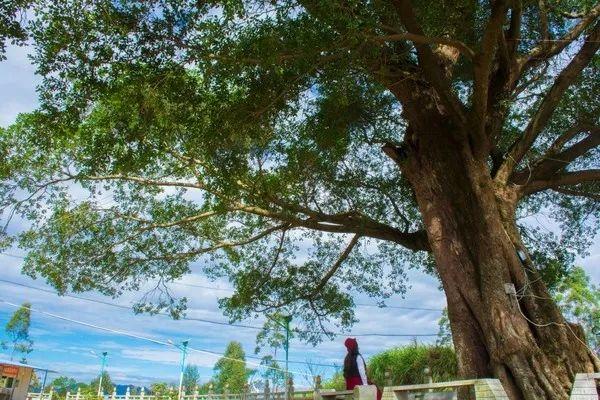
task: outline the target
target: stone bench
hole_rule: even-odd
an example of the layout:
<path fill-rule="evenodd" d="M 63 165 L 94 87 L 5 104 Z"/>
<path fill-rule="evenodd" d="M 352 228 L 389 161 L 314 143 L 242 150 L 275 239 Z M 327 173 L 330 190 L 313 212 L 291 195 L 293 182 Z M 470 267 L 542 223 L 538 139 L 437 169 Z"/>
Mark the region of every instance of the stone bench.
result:
<path fill-rule="evenodd" d="M 363 385 L 361 386 L 357 386 L 352 390 L 339 391 L 333 390 L 323 390 L 315 391 L 314 400 L 377 400 L 377 387 L 373 385 Z"/>
<path fill-rule="evenodd" d="M 473 380 L 466 380 L 445 382 L 385 387 L 382 400 L 409 400 L 411 397 L 411 392 L 429 392 L 438 389 L 455 389 L 472 386 L 475 391 L 475 398 L 478 400 L 507 400 L 509 399 L 499 380 L 495 379 L 475 379 Z M 435 398 L 444 399 L 456 399 L 456 392 L 440 392 L 436 393 L 425 393 L 425 398 L 434 400 Z"/>
<path fill-rule="evenodd" d="M 570 399 L 573 400 L 599 400 L 597 385 L 597 380 L 600 380 L 600 373 L 577 373 L 571 392 Z"/>
<path fill-rule="evenodd" d="M 314 400 L 335 400 L 346 399 L 349 397 L 354 397 L 354 391 L 352 390 L 341 391 L 331 390 L 321 390 L 315 393 Z"/>

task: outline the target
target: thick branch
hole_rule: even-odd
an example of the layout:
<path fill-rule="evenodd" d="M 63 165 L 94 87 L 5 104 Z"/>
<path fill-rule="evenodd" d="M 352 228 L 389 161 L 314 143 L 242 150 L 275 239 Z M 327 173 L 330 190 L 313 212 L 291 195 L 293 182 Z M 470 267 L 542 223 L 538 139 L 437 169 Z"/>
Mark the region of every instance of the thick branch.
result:
<path fill-rule="evenodd" d="M 588 198 L 596 201 L 600 201 L 600 193 L 592 193 L 581 190 L 576 190 L 568 188 L 556 187 L 558 188 L 553 188 L 551 189 L 558 193 L 565 194 L 570 196 L 583 197 Z"/>
<path fill-rule="evenodd" d="M 550 179 L 533 181 L 528 184 L 521 189 L 522 196 L 528 195 L 549 189 L 554 189 L 563 186 L 568 186 L 588 182 L 600 182 L 600 169 L 593 169 L 591 170 L 587 170 L 577 171 L 556 175 Z"/>
<path fill-rule="evenodd" d="M 500 27 L 500 32 L 497 36 L 498 46 L 497 56 L 495 59 L 496 67 L 491 69 L 489 80 L 487 103 L 487 119 L 478 121 L 485 124 L 485 135 L 480 132 L 479 137 L 487 137 L 486 147 L 494 162 L 493 173 L 499 168 L 502 161 L 497 146 L 509 107 L 509 99 L 516 80 L 515 73 L 516 57 L 521 26 L 522 5 L 520 0 L 512 0 L 510 8 L 509 30 L 503 31 Z"/>
<path fill-rule="evenodd" d="M 432 49 L 427 44 L 415 42 L 419 63 L 423 70 L 427 79 L 433 86 L 458 126 L 465 126 L 466 118 L 463 105 L 453 92 L 449 83 L 445 78 L 444 72 L 438 63 Z M 398 13 L 402 22 L 408 33 L 422 37 L 426 36 L 423 31 L 417 20 L 410 0 L 393 0 L 393 4 Z"/>
<path fill-rule="evenodd" d="M 458 49 L 461 54 L 469 59 L 473 59 L 475 53 L 471 48 L 461 41 L 440 37 L 434 37 L 424 36 L 407 32 L 399 33 L 383 36 L 376 36 L 370 39 L 379 42 L 383 42 L 404 41 L 406 40 L 421 44 L 437 44 L 446 45 Z"/>
<path fill-rule="evenodd" d="M 225 197 L 221 194 L 210 189 L 201 182 L 197 183 L 171 181 L 152 179 L 136 176 L 115 174 L 113 175 L 91 176 L 72 176 L 71 179 L 98 181 L 107 180 L 105 181 L 116 180 L 138 183 L 144 185 L 169 186 L 198 189 L 206 191 L 220 198 L 225 202 L 230 204 L 230 209 L 273 219 L 296 226 L 325 232 L 338 233 L 353 233 L 378 239 L 392 241 L 414 251 L 430 251 L 425 231 L 405 232 L 376 221 L 362 214 L 351 212 L 335 214 L 327 214 L 283 202 L 279 204 L 283 209 L 291 212 L 284 212 L 262 208 L 257 206 L 245 204 Z M 294 213 L 306 214 L 308 218 L 297 217 Z"/>
<path fill-rule="evenodd" d="M 496 179 L 503 183 L 507 182 L 513 171 L 529 150 L 542 130 L 546 125 L 558 105 L 564 94 L 581 72 L 590 62 L 600 46 L 600 25 L 597 24 L 586 40 L 579 52 L 568 65 L 560 73 L 549 91 L 545 96 L 536 112 L 526 128 L 522 137 L 514 144 L 497 174 Z"/>
<path fill-rule="evenodd" d="M 285 208 L 290 211 L 310 216 L 307 218 L 301 218 L 289 213 L 270 210 L 255 206 L 240 206 L 242 211 L 257 215 L 288 222 L 300 227 L 326 232 L 337 233 L 353 233 L 378 239 L 392 241 L 414 251 L 429 251 L 429 246 L 425 231 L 404 232 L 400 230 L 378 222 L 360 214 L 356 213 L 352 213 L 326 214 L 286 203 Z"/>
<path fill-rule="evenodd" d="M 481 49 L 476 55 L 474 61 L 474 79 L 473 98 L 472 102 L 473 106 L 473 110 L 472 114 L 475 137 L 480 138 L 484 137 L 485 126 L 488 110 L 488 93 L 490 85 L 490 76 L 492 67 L 496 52 L 496 46 L 502 30 L 502 26 L 506 17 L 507 6 L 505 1 L 500 1 L 493 2 L 492 12 L 484 33 L 481 45 Z"/>
<path fill-rule="evenodd" d="M 574 160 L 584 155 L 593 148 L 600 146 L 600 129 L 591 130 L 590 134 L 578 142 L 560 152 L 557 150 L 553 151 L 554 145 L 551 148 L 533 167 L 531 170 L 527 169 L 514 174 L 510 182 L 521 185 L 526 184 L 526 180 L 532 180 L 532 181 L 549 178 L 559 171 L 567 167 Z M 573 131 L 569 131 L 564 136 L 571 136 Z"/>
<path fill-rule="evenodd" d="M 507 41 L 507 46 L 513 62 L 516 61 L 516 57 L 518 45 L 521 35 L 522 0 L 514 0 L 510 12 L 511 12 L 509 29 L 506 33 L 505 38 Z"/>
<path fill-rule="evenodd" d="M 569 129 L 563 134 L 556 138 L 546 153 L 546 156 L 549 156 L 553 154 L 557 154 L 563 147 L 567 143 L 580 133 L 588 131 L 596 132 L 600 130 L 600 127 L 592 127 L 583 123 L 575 125 Z"/>

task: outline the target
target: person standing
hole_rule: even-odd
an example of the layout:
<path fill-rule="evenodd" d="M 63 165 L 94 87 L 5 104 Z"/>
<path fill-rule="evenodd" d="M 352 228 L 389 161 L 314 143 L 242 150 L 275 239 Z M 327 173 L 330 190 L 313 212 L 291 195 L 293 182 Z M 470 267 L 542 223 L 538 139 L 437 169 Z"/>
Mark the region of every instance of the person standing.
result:
<path fill-rule="evenodd" d="M 347 349 L 347 354 L 344 360 L 344 366 L 343 373 L 346 385 L 346 390 L 353 390 L 355 386 L 364 385 L 370 385 L 372 384 L 367 375 L 366 363 L 359 351 L 358 344 L 355 338 L 347 338 L 344 343 L 344 344 Z M 382 396 L 382 392 L 377 387 L 377 400 L 381 400 Z"/>
<path fill-rule="evenodd" d="M 355 338 L 347 338 L 344 343 L 344 344 L 347 349 L 347 354 L 344 360 L 344 367 L 343 372 L 346 384 L 346 390 L 353 390 L 355 386 L 368 384 L 368 380 L 366 372 L 366 365 L 362 356 L 359 351 L 358 344 Z"/>

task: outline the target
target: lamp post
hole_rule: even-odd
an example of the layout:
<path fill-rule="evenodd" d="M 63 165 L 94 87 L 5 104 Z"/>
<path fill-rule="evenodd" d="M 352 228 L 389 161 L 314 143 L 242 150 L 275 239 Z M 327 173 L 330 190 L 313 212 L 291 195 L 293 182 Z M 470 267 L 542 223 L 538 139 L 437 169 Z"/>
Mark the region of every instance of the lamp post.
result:
<path fill-rule="evenodd" d="M 184 341 L 179 345 L 174 343 L 170 340 L 167 341 L 174 346 L 181 350 L 181 357 L 180 374 L 179 387 L 178 396 L 178 400 L 182 400 L 183 382 L 185 368 L 185 364 L 187 353 L 187 348 L 189 343 L 189 339 Z"/>
<path fill-rule="evenodd" d="M 289 345 L 290 323 L 292 319 L 291 315 L 282 315 L 283 324 L 279 324 L 285 328 L 285 341 L 284 345 L 285 355 L 285 380 L 284 384 L 285 390 L 285 400 L 289 400 L 289 358 Z"/>
<path fill-rule="evenodd" d="M 285 315 L 280 315 L 281 320 L 283 320 L 283 324 L 278 318 L 272 318 L 267 315 L 267 318 L 285 329 L 285 340 L 284 344 L 285 356 L 285 380 L 284 384 L 285 392 L 285 400 L 289 400 L 289 389 L 288 385 L 289 375 L 289 371 L 288 367 L 289 361 L 289 350 L 290 328 L 290 323 L 292 319 L 292 316 L 288 314 L 283 314 Z"/>
<path fill-rule="evenodd" d="M 106 365 L 106 360 L 108 353 L 107 351 L 101 353 L 101 369 L 99 379 L 99 385 L 97 395 L 98 399 L 99 398 L 103 395 L 102 386 L 104 370 Z M 92 350 L 91 353 L 97 357 L 100 357 L 97 353 Z"/>

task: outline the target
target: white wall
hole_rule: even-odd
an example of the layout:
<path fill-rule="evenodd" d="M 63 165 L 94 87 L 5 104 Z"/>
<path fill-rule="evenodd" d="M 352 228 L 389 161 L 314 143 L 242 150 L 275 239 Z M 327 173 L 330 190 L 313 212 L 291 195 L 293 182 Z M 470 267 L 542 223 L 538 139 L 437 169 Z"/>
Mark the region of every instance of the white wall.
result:
<path fill-rule="evenodd" d="M 27 396 L 29 386 L 33 369 L 24 367 L 19 367 L 19 371 L 17 377 L 19 381 L 18 387 L 14 388 L 12 400 L 25 400 Z"/>

